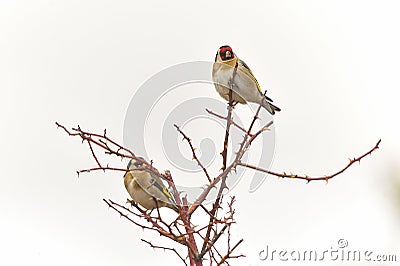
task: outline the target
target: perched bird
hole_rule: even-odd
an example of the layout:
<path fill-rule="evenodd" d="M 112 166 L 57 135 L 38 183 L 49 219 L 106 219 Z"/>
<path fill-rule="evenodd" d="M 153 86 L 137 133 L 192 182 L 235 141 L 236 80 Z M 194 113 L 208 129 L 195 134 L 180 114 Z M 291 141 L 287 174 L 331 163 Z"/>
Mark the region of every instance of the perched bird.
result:
<path fill-rule="evenodd" d="M 221 46 L 218 51 L 215 57 L 215 61 L 213 65 L 212 76 L 217 91 L 225 100 L 229 101 L 229 93 L 231 85 L 233 85 L 232 90 L 233 88 L 232 97 L 234 102 L 238 102 L 244 104 L 248 102 L 259 103 L 261 102 L 262 106 L 271 114 L 274 115 L 276 111 L 280 111 L 280 108 L 272 104 L 273 100 L 266 96 L 264 96 L 259 84 L 252 72 L 246 63 L 237 57 L 230 46 Z"/>
<path fill-rule="evenodd" d="M 134 202 L 138 203 L 146 209 L 151 210 L 158 207 L 167 207 L 174 210 L 174 211 L 178 212 L 177 206 L 173 198 L 159 176 L 149 170 L 143 169 L 138 169 L 144 167 L 142 160 L 131 159 L 127 167 L 130 171 L 126 172 L 124 176 L 124 183 L 127 190 Z"/>

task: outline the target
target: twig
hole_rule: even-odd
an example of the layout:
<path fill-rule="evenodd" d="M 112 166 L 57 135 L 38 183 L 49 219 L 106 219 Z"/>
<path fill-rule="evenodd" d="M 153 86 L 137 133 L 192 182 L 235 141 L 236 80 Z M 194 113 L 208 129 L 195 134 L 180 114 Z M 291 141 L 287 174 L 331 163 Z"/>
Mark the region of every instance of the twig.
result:
<path fill-rule="evenodd" d="M 104 202 L 111 208 L 120 214 L 120 215 L 136 225 L 144 229 L 146 229 L 156 231 L 161 235 L 173 240 L 176 242 L 185 246 L 187 245 L 186 241 L 183 239 L 178 238 L 177 236 L 169 232 L 168 232 L 163 228 L 155 221 L 153 219 L 150 215 L 146 214 L 146 212 L 142 210 L 136 205 L 134 205 L 141 213 L 146 220 L 152 224 L 152 227 L 146 226 L 143 225 L 136 222 L 130 218 L 125 214 L 115 207 L 116 206 L 122 209 L 127 210 L 127 208 L 126 207 L 114 202 L 111 200 L 107 200 L 103 199 Z"/>
<path fill-rule="evenodd" d="M 96 167 L 92 168 L 79 170 L 77 171 L 78 175 L 81 173 L 88 173 L 94 171 L 99 171 L 99 170 L 103 171 L 107 170 L 114 171 L 121 171 L 125 172 L 129 171 L 128 169 L 124 168 L 117 168 L 111 167 L 105 166 L 107 167 L 101 166 L 100 167 Z"/>
<path fill-rule="evenodd" d="M 226 169 L 227 161 L 228 144 L 230 128 L 232 121 L 233 101 L 233 92 L 231 88 L 229 91 L 228 114 L 226 118 L 227 123 L 226 124 L 224 144 L 224 148 L 221 154 L 223 159 L 223 164 L 221 170 L 225 170 Z"/>
<path fill-rule="evenodd" d="M 201 259 L 209 250 L 213 246 L 214 246 L 217 241 L 224 232 L 228 226 L 226 223 L 219 233 L 215 235 L 211 241 L 206 244 L 208 244 L 206 248 L 199 254 L 199 259 Z"/>
<path fill-rule="evenodd" d="M 247 141 L 247 137 L 248 138 L 255 121 L 258 117 L 261 108 L 261 104 L 260 104 L 252 121 L 247 133 L 245 135 L 236 154 L 236 156 L 234 160 L 230 165 L 226 167 L 226 169 L 215 178 L 212 183 L 209 184 L 203 191 L 191 206 L 188 211 L 190 216 L 197 208 L 203 202 L 210 191 L 221 179 L 226 178 L 226 177 L 230 172 L 232 170 L 236 168 L 248 147 L 248 146 L 252 143 Z M 252 136 L 252 141 L 258 136 L 258 134 L 256 137 Z M 229 122 L 230 118 L 229 120 L 226 120 Z"/>
<path fill-rule="evenodd" d="M 62 125 L 57 122 L 55 122 L 56 126 L 63 129 L 68 135 L 73 136 L 81 136 L 83 140 L 84 139 L 88 138 L 85 136 L 90 135 L 95 137 L 99 137 L 101 139 L 105 139 L 106 141 L 111 143 L 117 147 L 118 147 L 119 150 L 122 150 L 128 152 L 130 155 L 131 156 L 127 155 L 124 157 L 135 157 L 135 154 L 130 150 L 120 145 L 114 141 L 110 139 L 106 136 L 106 130 L 105 130 L 103 135 L 92 133 L 86 132 L 81 130 L 79 126 L 77 127 L 79 128 L 73 128 L 71 129 L 77 133 L 73 133 L 69 131 L 66 127 Z M 105 148 L 107 151 L 107 147 L 102 147 Z"/>
<path fill-rule="evenodd" d="M 210 183 L 212 182 L 210 177 L 206 169 L 197 156 L 195 152 L 195 148 L 193 146 L 190 138 L 182 131 L 178 125 L 174 124 L 174 125 L 177 130 L 183 137 L 188 143 L 192 152 L 193 159 L 196 161 L 199 166 L 203 171 L 205 175 Z"/>
<path fill-rule="evenodd" d="M 238 241 L 232 249 L 228 250 L 227 254 L 223 257 L 221 261 L 217 264 L 218 266 L 223 264 L 227 259 L 231 258 L 235 258 L 244 257 L 244 255 L 230 256 L 235 249 L 243 242 L 243 239 L 242 239 Z"/>
<path fill-rule="evenodd" d="M 212 115 L 217 117 L 218 118 L 222 119 L 227 120 L 227 117 L 220 115 L 216 113 L 209 109 L 206 109 L 207 112 Z M 240 130 L 245 133 L 248 131 L 234 121 L 235 120 L 231 119 L 231 124 L 232 124 L 238 128 Z"/>
<path fill-rule="evenodd" d="M 223 195 L 223 191 L 226 187 L 226 180 L 228 172 L 222 179 L 217 196 L 213 204 L 212 210 L 210 212 L 209 224 L 201 250 L 201 254 L 200 259 L 206 254 L 209 249 L 206 247 L 209 246 L 209 240 L 211 232 L 214 222 L 214 217 L 215 217 L 221 201 Z M 226 119 L 226 127 L 223 151 L 221 153 L 223 161 L 221 170 L 226 171 L 227 160 L 228 146 L 230 126 L 232 122 L 233 100 L 233 92 L 232 87 L 229 91 L 228 113 Z M 230 79 L 233 80 L 234 76 Z M 236 72 L 233 73 L 236 74 Z M 233 86 L 233 84 L 230 85 Z"/>
<path fill-rule="evenodd" d="M 56 122 L 57 127 L 61 128 L 70 136 L 78 136 L 84 141 L 88 141 L 91 148 L 92 154 L 96 161 L 99 166 L 94 168 L 81 170 L 78 173 L 94 171 L 99 170 L 107 170 L 126 171 L 126 169 L 116 168 L 111 167 L 107 166 L 102 166 L 100 162 L 98 161 L 93 148 L 91 144 L 94 144 L 104 150 L 106 154 L 115 155 L 124 158 L 134 159 L 141 162 L 146 166 L 146 170 L 151 172 L 159 177 L 164 178 L 153 165 L 142 158 L 136 156 L 133 152 L 114 141 L 107 137 L 105 130 L 103 135 L 98 134 L 84 131 L 78 126 L 78 128 L 72 128 L 73 133 L 64 126 Z M 117 149 L 111 148 L 107 143 L 113 144 Z M 124 150 L 127 154 L 120 152 Z M 97 140 L 93 138 L 93 137 L 100 138 Z"/>
<path fill-rule="evenodd" d="M 178 253 L 176 249 L 167 247 L 158 246 L 154 245 L 149 241 L 142 239 L 140 240 L 150 245 L 150 247 L 154 248 L 155 249 L 159 249 L 168 250 L 174 252 L 182 261 L 186 266 L 187 264 L 184 258 Z"/>
<path fill-rule="evenodd" d="M 340 170 L 331 175 L 318 177 L 312 177 L 305 175 L 306 176 L 297 175 L 297 174 L 277 173 L 263 168 L 248 164 L 239 162 L 241 163 L 237 164 L 245 167 L 269 174 L 279 177 L 284 178 L 290 178 L 306 180 L 308 184 L 310 181 L 325 180 L 327 183 L 329 179 L 330 179 L 342 173 L 347 170 L 350 166 L 356 162 L 359 162 L 365 157 L 372 154 L 375 150 L 379 149 L 379 145 L 382 141 L 380 139 L 373 148 L 364 154 L 357 158 L 351 159 L 349 159 L 349 163 L 344 167 Z"/>
<path fill-rule="evenodd" d="M 99 167 L 102 167 L 93 149 L 91 142 L 89 140 L 87 141 L 93 157 L 94 157 L 94 158 L 96 162 Z"/>

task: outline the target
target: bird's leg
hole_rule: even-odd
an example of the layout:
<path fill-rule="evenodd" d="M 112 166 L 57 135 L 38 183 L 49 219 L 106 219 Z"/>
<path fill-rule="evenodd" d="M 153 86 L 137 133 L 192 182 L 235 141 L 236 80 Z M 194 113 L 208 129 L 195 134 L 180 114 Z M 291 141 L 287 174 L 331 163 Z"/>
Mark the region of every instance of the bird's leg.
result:
<path fill-rule="evenodd" d="M 159 210 L 159 205 L 157 200 L 154 196 L 153 199 L 155 203 L 158 215 L 158 216 L 161 220 L 161 216 Z"/>

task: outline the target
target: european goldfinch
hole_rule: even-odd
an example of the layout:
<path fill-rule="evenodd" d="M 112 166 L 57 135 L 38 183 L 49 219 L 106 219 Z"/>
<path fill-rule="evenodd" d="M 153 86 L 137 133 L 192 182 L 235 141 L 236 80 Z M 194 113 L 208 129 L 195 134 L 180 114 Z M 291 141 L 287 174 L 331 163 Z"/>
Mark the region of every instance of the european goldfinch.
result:
<path fill-rule="evenodd" d="M 173 198 L 164 184 L 160 178 L 156 174 L 151 172 L 145 169 L 142 158 L 138 159 L 140 160 L 131 159 L 127 167 L 128 170 L 124 176 L 124 183 L 127 190 L 134 202 L 138 203 L 146 209 L 151 210 L 158 207 L 167 207 L 174 210 L 174 211 L 178 212 L 177 206 Z"/>
<path fill-rule="evenodd" d="M 259 103 L 261 102 L 262 106 L 272 115 L 274 115 L 276 111 L 280 111 L 280 108 L 272 104 L 273 100 L 266 96 L 264 96 L 259 84 L 252 72 L 246 63 L 237 57 L 230 46 L 221 46 L 218 51 L 215 57 L 215 61 L 213 65 L 212 76 L 217 91 L 225 100 L 229 101 L 229 96 L 230 86 L 233 85 L 232 89 L 233 89 L 232 97 L 234 102 L 238 102 L 244 104 L 248 102 Z"/>

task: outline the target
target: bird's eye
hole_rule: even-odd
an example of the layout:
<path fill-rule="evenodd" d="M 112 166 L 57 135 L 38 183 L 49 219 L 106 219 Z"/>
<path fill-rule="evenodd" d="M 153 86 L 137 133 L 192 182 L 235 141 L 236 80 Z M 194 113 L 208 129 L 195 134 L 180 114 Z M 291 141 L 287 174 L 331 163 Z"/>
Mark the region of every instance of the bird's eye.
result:
<path fill-rule="evenodd" d="M 136 162 L 133 164 L 137 167 L 140 167 L 144 164 L 141 162 Z"/>
<path fill-rule="evenodd" d="M 231 53 L 228 49 L 228 51 L 226 51 L 226 57 L 231 57 Z"/>

